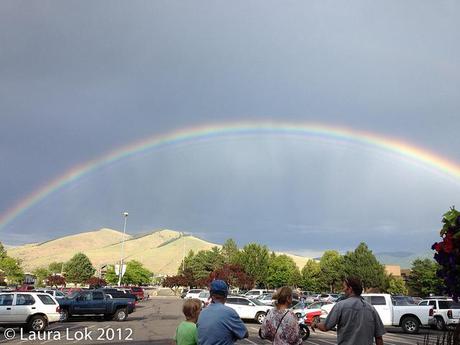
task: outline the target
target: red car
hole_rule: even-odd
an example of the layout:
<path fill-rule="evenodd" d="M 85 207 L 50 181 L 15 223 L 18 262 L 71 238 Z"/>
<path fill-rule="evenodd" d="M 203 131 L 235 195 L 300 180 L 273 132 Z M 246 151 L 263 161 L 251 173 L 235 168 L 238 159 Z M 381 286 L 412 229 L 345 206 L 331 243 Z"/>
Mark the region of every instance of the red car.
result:
<path fill-rule="evenodd" d="M 135 298 L 139 301 L 140 300 L 144 300 L 145 296 L 143 288 L 139 287 L 130 287 L 131 293 L 137 297 Z"/>
<path fill-rule="evenodd" d="M 320 321 L 320 317 L 322 313 L 322 311 L 320 310 L 314 310 L 314 311 L 306 313 L 305 318 L 304 320 L 305 324 L 310 325 L 314 322 L 312 321 L 318 322 Z"/>

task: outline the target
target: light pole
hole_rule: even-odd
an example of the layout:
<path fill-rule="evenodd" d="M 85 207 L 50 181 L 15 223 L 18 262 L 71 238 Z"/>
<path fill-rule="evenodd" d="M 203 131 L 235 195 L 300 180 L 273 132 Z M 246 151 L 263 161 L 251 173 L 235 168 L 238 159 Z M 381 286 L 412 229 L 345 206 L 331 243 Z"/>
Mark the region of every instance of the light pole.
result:
<path fill-rule="evenodd" d="M 121 254 L 119 271 L 119 275 L 118 286 L 121 286 L 121 282 L 123 274 L 123 269 L 124 245 L 126 229 L 127 222 L 128 212 L 123 212 L 124 221 L 123 232 L 122 242 L 121 249 Z"/>

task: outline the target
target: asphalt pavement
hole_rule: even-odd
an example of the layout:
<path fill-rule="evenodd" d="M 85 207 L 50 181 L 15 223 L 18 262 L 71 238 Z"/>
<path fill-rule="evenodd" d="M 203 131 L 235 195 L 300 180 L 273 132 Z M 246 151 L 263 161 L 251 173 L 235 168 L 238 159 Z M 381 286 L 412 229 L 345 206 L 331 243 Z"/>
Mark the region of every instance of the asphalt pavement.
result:
<path fill-rule="evenodd" d="M 47 332 L 39 334 L 32 333 L 30 334 L 17 328 L 11 329 L 0 328 L 0 343 L 9 345 L 44 344 L 54 345 L 69 344 L 97 344 L 108 343 L 112 345 L 119 344 L 130 344 L 141 345 L 145 344 L 166 345 L 171 345 L 171 340 L 177 326 L 184 318 L 181 311 L 183 302 L 180 298 L 168 297 L 154 297 L 147 301 L 139 302 L 135 312 L 129 315 L 128 319 L 124 322 L 106 321 L 99 317 L 75 317 L 64 323 L 54 323 L 49 326 Z M 400 328 L 389 328 L 384 337 L 384 343 L 390 345 L 410 345 L 423 344 L 426 336 L 430 333 L 430 339 L 434 340 L 443 333 L 425 329 L 421 329 L 419 334 L 415 335 L 404 334 Z M 336 344 L 336 333 L 331 331 L 326 333 L 318 331 L 312 334 L 304 344 L 315 345 L 325 345 Z M 259 326 L 255 321 L 245 320 L 250 335 L 248 339 L 240 340 L 238 344 L 271 344 L 269 340 L 263 340 L 258 337 Z"/>

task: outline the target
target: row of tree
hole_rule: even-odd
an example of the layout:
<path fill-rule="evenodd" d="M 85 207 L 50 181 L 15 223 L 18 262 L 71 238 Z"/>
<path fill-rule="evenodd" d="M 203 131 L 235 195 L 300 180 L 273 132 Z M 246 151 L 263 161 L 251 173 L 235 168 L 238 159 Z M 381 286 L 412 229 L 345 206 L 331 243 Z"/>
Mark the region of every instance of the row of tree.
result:
<path fill-rule="evenodd" d="M 214 247 L 210 250 L 203 250 L 195 253 L 191 250 L 183 260 L 176 276 L 168 277 L 163 281 L 163 285 L 174 288 L 179 286 L 202 287 L 208 286 L 209 282 L 216 277 L 226 277 L 232 286 L 244 289 L 255 287 L 274 288 L 286 285 L 292 286 L 311 291 L 325 291 L 336 292 L 341 290 L 342 279 L 346 276 L 356 276 L 360 277 L 366 290 L 375 289 L 379 291 L 395 294 L 408 294 L 408 287 L 414 295 L 425 295 L 438 292 L 443 285 L 436 277 L 437 264 L 431 259 L 414 261 L 412 272 L 407 285 L 401 277 L 395 277 L 386 273 L 385 269 L 365 243 L 360 243 L 354 251 L 350 251 L 343 255 L 334 250 L 325 251 L 320 260 L 308 260 L 304 267 L 300 270 L 292 258 L 286 255 L 278 255 L 271 251 L 266 246 L 255 243 L 250 243 L 239 249 L 234 240 L 230 239 L 225 242 L 222 248 Z"/>

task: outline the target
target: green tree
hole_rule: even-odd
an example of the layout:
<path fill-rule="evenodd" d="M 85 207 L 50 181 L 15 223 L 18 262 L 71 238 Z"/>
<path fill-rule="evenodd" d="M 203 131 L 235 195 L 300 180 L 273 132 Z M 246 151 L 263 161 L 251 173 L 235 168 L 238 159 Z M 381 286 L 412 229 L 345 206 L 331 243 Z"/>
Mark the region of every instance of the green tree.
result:
<path fill-rule="evenodd" d="M 224 260 L 225 264 L 234 264 L 238 262 L 239 249 L 236 243 L 233 239 L 229 238 L 231 239 L 227 239 L 222 247 L 221 253 L 222 253 Z"/>
<path fill-rule="evenodd" d="M 320 277 L 321 287 L 330 291 L 333 292 L 340 288 L 343 277 L 343 258 L 337 251 L 333 250 L 325 251 L 320 261 Z"/>
<path fill-rule="evenodd" d="M 386 277 L 384 265 L 380 264 L 372 252 L 365 243 L 361 242 L 353 252 L 348 252 L 343 258 L 345 275 L 359 277 L 362 281 L 364 290 L 375 287 L 382 287 L 385 283 Z"/>
<path fill-rule="evenodd" d="M 105 278 L 104 278 L 107 282 L 108 283 L 112 285 L 116 285 L 118 282 L 118 275 L 116 275 L 114 266 L 112 265 L 108 265 L 107 268 L 105 276 Z"/>
<path fill-rule="evenodd" d="M 66 263 L 64 267 L 66 280 L 69 282 L 80 284 L 85 282 L 94 275 L 95 271 L 96 271 L 88 257 L 84 254 L 80 252 L 76 254 Z"/>
<path fill-rule="evenodd" d="M 7 252 L 2 243 L 0 241 L 0 260 L 7 257 Z"/>
<path fill-rule="evenodd" d="M 295 286 L 299 285 L 300 281 L 300 273 L 298 268 L 293 259 L 284 254 L 276 256 L 270 256 L 269 264 L 268 269 L 267 282 L 268 286 L 276 288 L 283 286 Z"/>
<path fill-rule="evenodd" d="M 44 287 L 46 284 L 46 280 L 50 273 L 47 268 L 42 267 L 38 267 L 40 268 L 37 268 L 32 272 L 35 276 L 36 277 L 35 286 L 38 287 Z"/>
<path fill-rule="evenodd" d="M 391 294 L 398 295 L 406 295 L 408 294 L 408 290 L 404 281 L 401 277 L 396 277 L 390 274 L 386 278 L 386 286 L 384 290 L 384 292 Z"/>
<path fill-rule="evenodd" d="M 126 271 L 122 279 L 122 284 L 129 284 L 140 285 L 150 283 L 153 273 L 143 266 L 143 264 L 138 261 L 132 260 L 127 263 L 126 267 Z"/>
<path fill-rule="evenodd" d="M 427 296 L 431 293 L 436 294 L 440 294 L 443 286 L 443 283 L 442 279 L 437 277 L 436 272 L 439 266 L 436 262 L 430 259 L 416 259 L 412 264 L 411 272 L 408 279 L 408 287 L 413 291 L 411 291 L 414 295 L 423 297 Z"/>
<path fill-rule="evenodd" d="M 305 265 L 302 269 L 301 274 L 301 285 L 304 290 L 313 291 L 317 292 L 321 290 L 320 271 L 321 273 L 320 263 L 314 260 L 308 260 Z"/>
<path fill-rule="evenodd" d="M 62 273 L 64 265 L 64 262 L 52 262 L 48 265 L 48 269 L 51 274 L 55 274 L 60 273 L 58 274 Z"/>
<path fill-rule="evenodd" d="M 196 281 L 207 278 L 211 272 L 223 267 L 224 263 L 224 257 L 218 247 L 214 247 L 210 250 L 202 250 L 195 254 L 191 250 L 179 268 L 178 273 L 179 277 L 185 275 L 190 277 L 190 272 L 193 276 L 193 280 Z"/>
<path fill-rule="evenodd" d="M 267 247 L 260 245 L 256 243 L 251 243 L 244 246 L 239 255 L 239 263 L 243 268 L 248 275 L 255 280 L 255 285 L 266 285 L 267 281 L 268 270 L 269 260 L 269 251 Z"/>
<path fill-rule="evenodd" d="M 13 258 L 8 256 L 5 257 L 1 259 L 0 260 L 0 269 L 3 270 L 5 276 L 9 284 L 22 284 L 24 279 L 24 273 L 22 269 L 20 264 L 21 264 L 19 260 Z"/>

